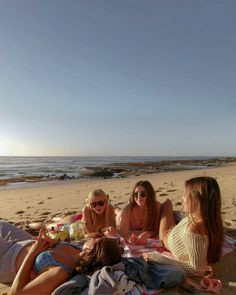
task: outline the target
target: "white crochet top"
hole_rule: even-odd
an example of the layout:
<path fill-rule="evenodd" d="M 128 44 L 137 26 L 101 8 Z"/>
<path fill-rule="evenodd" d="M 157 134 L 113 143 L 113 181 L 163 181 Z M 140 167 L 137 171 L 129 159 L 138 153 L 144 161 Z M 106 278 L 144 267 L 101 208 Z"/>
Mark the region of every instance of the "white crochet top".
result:
<path fill-rule="evenodd" d="M 190 222 L 188 217 L 185 217 L 175 226 L 171 230 L 168 237 L 168 245 L 171 252 L 175 259 L 164 256 L 157 252 L 153 252 L 150 256 L 151 259 L 161 263 L 172 264 L 172 265 L 181 266 L 188 272 L 193 273 L 204 273 L 207 269 L 207 260 L 208 240 L 208 236 L 195 233 L 188 232 L 188 226 Z"/>

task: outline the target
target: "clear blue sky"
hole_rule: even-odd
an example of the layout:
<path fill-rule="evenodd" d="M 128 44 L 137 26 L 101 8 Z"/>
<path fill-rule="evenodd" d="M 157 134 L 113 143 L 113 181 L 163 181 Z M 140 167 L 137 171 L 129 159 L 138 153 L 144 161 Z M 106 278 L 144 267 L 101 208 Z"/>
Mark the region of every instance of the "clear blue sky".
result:
<path fill-rule="evenodd" d="M 197 156 L 236 155 L 236 16 L 236 0 L 93 0 L 0 0 L 0 155 L 148 155 Z"/>

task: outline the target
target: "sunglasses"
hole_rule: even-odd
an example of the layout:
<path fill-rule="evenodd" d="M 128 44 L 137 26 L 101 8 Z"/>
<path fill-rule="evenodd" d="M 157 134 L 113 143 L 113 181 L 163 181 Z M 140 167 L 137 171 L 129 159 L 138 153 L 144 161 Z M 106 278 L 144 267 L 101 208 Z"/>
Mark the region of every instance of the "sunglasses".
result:
<path fill-rule="evenodd" d="M 138 195 L 142 198 L 145 198 L 147 196 L 146 193 L 147 192 L 134 192 L 133 195 L 135 199 L 136 197 L 137 199 Z"/>
<path fill-rule="evenodd" d="M 90 203 L 90 205 L 92 208 L 96 208 L 97 206 L 97 205 L 101 207 L 105 205 L 106 202 L 101 200 L 101 201 L 94 202 Z"/>

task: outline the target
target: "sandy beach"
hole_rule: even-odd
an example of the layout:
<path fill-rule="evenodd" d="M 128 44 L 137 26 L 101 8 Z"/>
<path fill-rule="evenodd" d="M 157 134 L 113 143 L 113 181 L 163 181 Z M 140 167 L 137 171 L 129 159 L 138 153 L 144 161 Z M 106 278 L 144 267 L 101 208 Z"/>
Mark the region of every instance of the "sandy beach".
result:
<path fill-rule="evenodd" d="M 85 198 L 88 192 L 96 188 L 101 188 L 108 194 L 113 205 L 122 209 L 127 202 L 133 187 L 136 182 L 142 179 L 149 180 L 153 185 L 156 191 L 158 200 L 162 202 L 167 198 L 172 200 L 176 210 L 181 210 L 181 199 L 184 181 L 189 178 L 202 175 L 215 177 L 220 185 L 222 196 L 222 216 L 226 233 L 236 238 L 236 163 L 231 163 L 224 166 L 204 169 L 169 172 L 142 175 L 119 179 L 98 179 L 88 180 L 84 179 L 50 183 L 38 184 L 38 183 L 26 188 L 1 188 L 0 195 L 0 213 L 1 219 L 12 222 L 20 226 L 24 225 L 26 221 L 31 222 L 38 221 L 42 221 L 51 216 L 61 216 L 78 212 L 81 210 L 85 203 Z M 235 251 L 222 257 L 222 260 L 214 266 L 215 273 L 215 277 L 222 280 L 224 286 L 221 294 L 226 295 L 236 294 L 236 276 L 235 272 L 236 266 L 236 253 Z M 166 294 L 189 294 L 176 289 L 167 291 Z M 0 284 L 0 293 L 9 292 L 9 287 Z M 196 291 L 195 294 L 205 294 L 202 292 Z"/>

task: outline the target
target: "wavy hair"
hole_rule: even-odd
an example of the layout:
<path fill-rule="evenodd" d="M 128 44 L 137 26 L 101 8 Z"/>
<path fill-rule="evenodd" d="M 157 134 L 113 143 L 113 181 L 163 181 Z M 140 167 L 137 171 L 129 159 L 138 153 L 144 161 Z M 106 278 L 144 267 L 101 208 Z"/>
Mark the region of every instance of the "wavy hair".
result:
<path fill-rule="evenodd" d="M 117 263 L 121 261 L 121 256 L 122 252 L 120 247 L 116 244 L 118 243 L 112 239 L 104 237 L 98 240 L 91 251 L 87 253 L 87 252 L 82 255 L 77 263 L 77 265 L 76 269 L 78 273 L 82 273 L 91 274 L 97 270 L 102 268 L 104 266 L 112 266 Z"/>
<path fill-rule="evenodd" d="M 185 183 L 186 200 L 189 212 L 189 216 L 190 220 L 194 223 L 194 213 L 197 213 L 201 216 L 203 224 L 207 232 L 208 237 L 209 241 L 207 259 L 209 264 L 212 264 L 218 261 L 222 252 L 223 238 L 223 225 L 221 215 L 221 195 L 219 186 L 217 182 L 214 178 L 210 177 L 197 177 L 187 180 Z"/>

